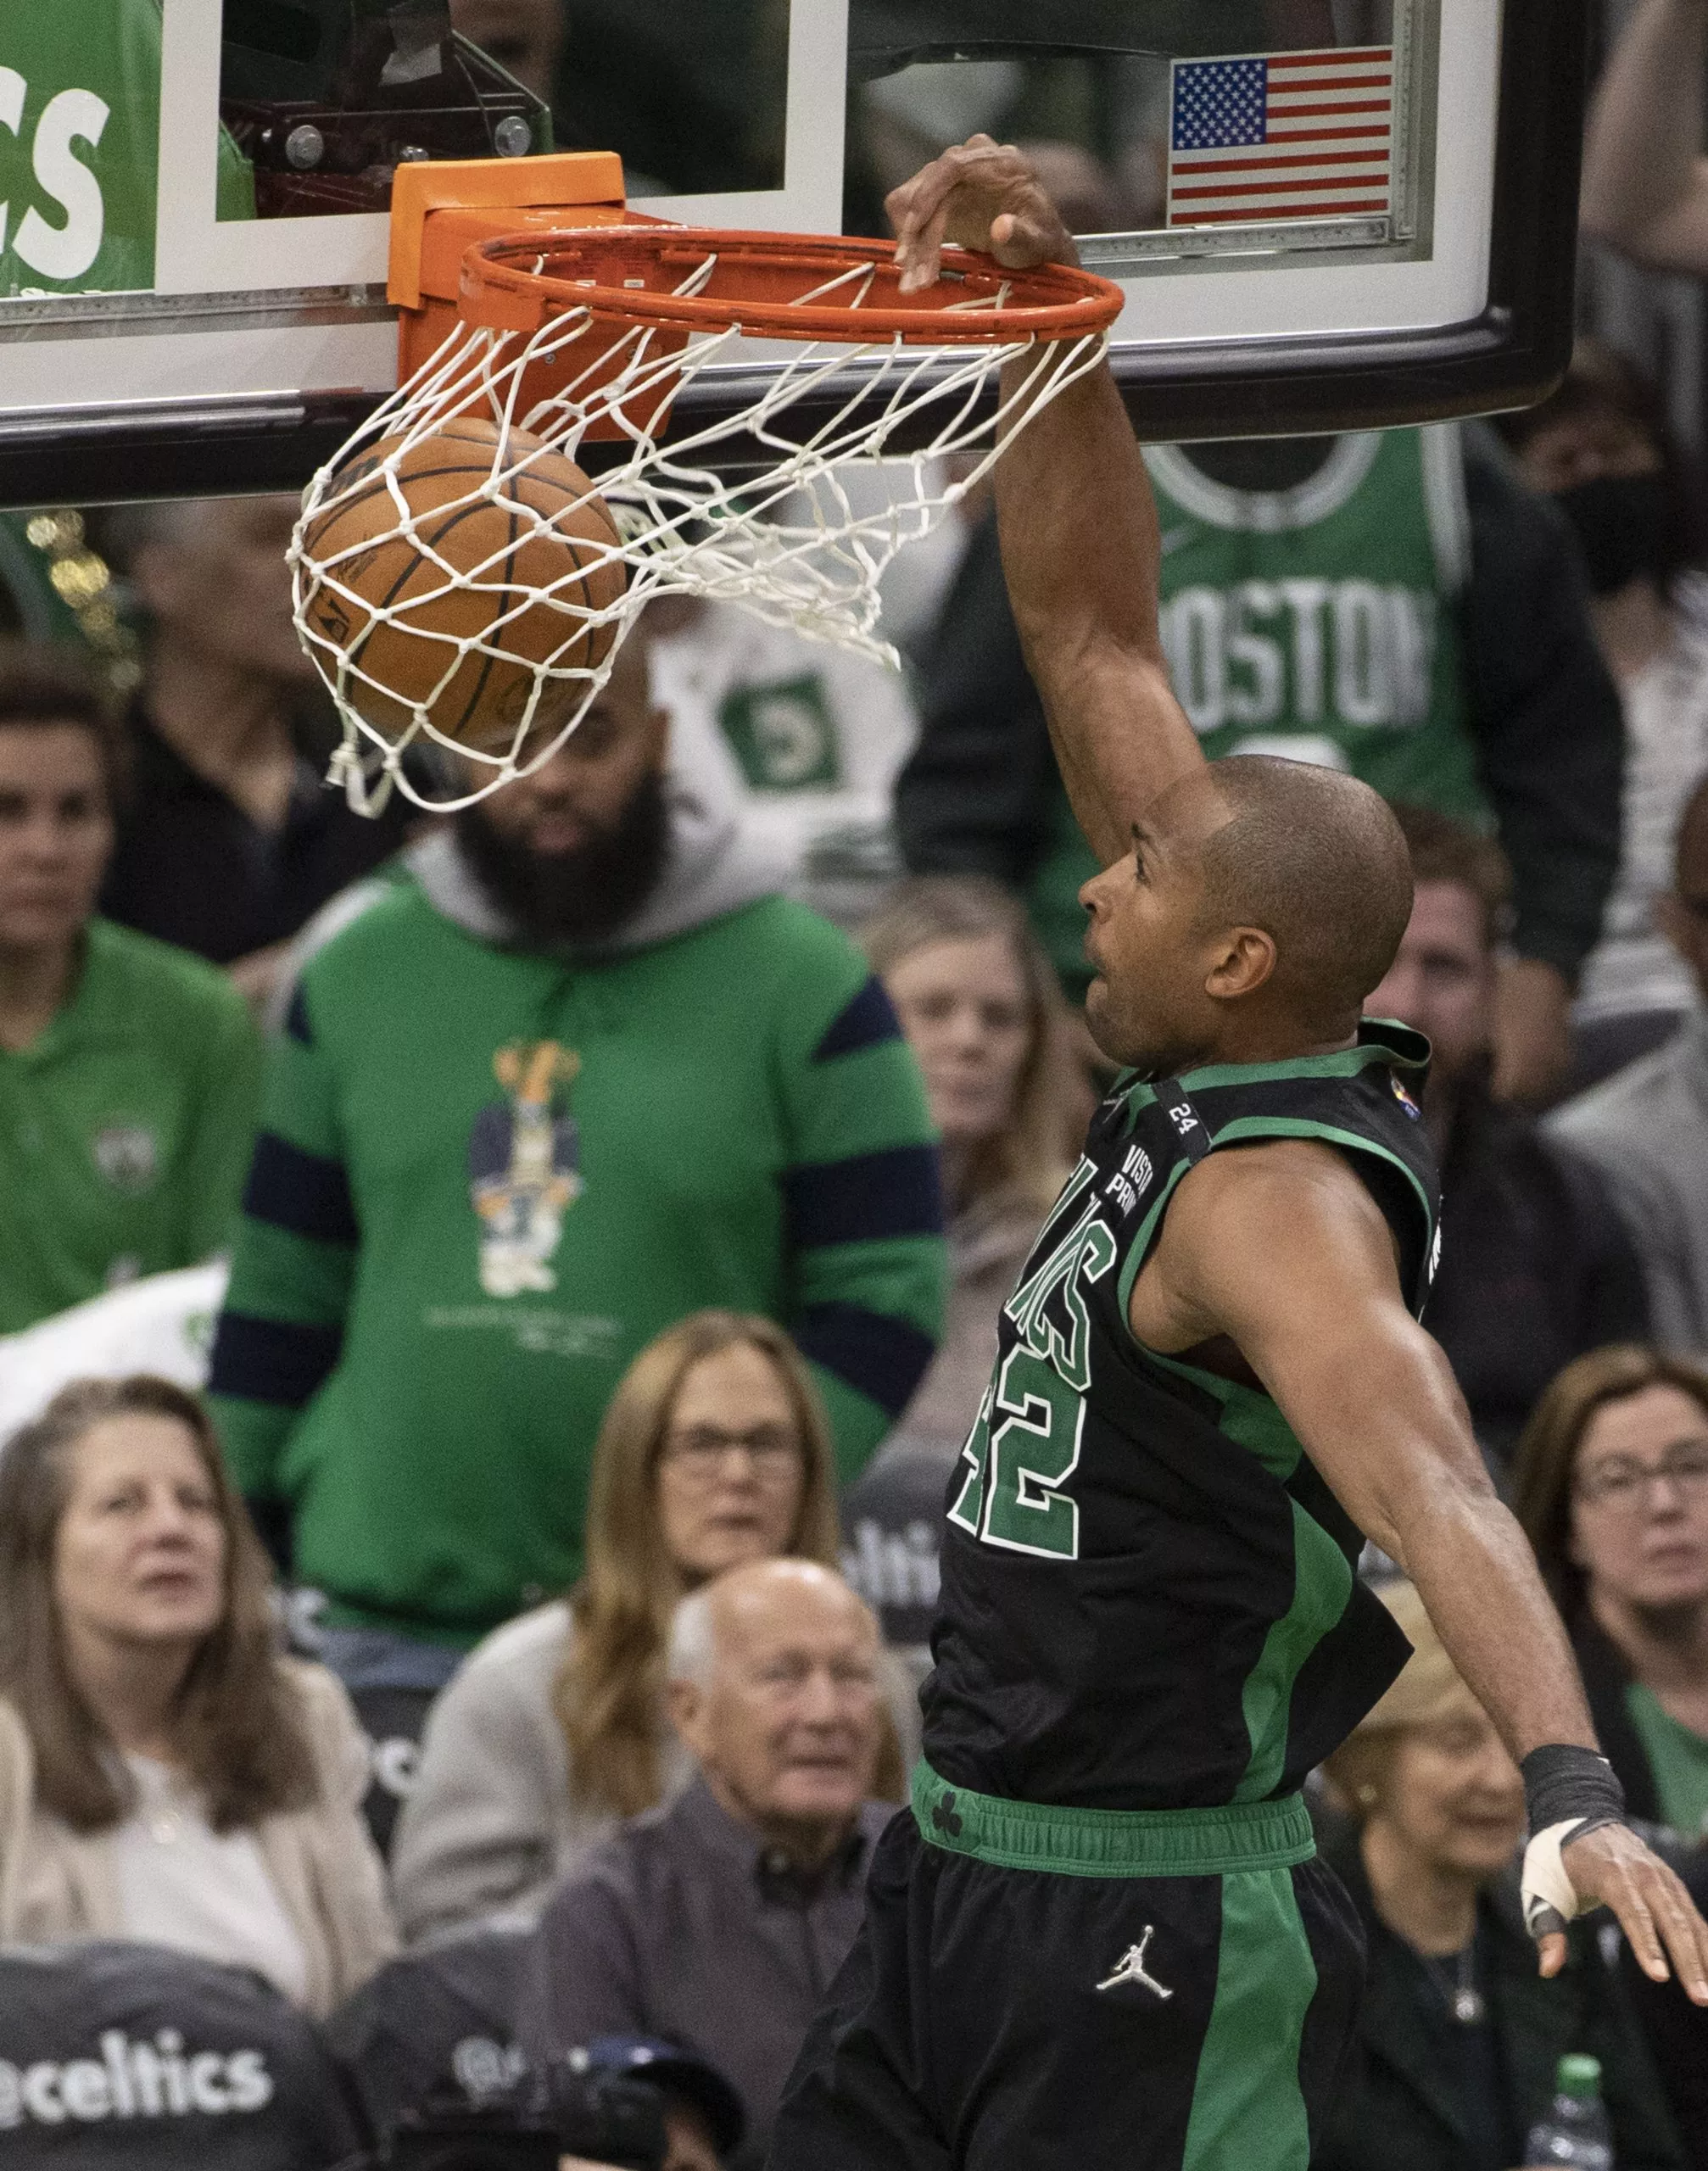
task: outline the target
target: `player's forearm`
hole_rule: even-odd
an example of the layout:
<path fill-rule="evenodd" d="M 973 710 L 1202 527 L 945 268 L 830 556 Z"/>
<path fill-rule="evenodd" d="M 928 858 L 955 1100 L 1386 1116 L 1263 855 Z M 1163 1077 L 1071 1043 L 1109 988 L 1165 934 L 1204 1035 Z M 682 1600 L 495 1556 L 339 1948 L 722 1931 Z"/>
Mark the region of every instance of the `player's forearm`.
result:
<path fill-rule="evenodd" d="M 1020 636 L 1048 668 L 1058 646 L 1071 649 L 1081 628 L 1095 626 L 1136 654 L 1160 654 L 1157 618 L 1160 545 L 1154 499 L 1133 428 L 1109 369 L 1099 366 L 1031 413 L 1024 427 L 1010 434 L 994 476 L 1005 577 Z M 1035 349 L 1005 368 L 1002 387 L 1005 400 L 1022 400 L 1040 376 Z"/>
<path fill-rule="evenodd" d="M 1295 1304 L 1277 1307 L 1239 1339 L 1322 1473 L 1359 1528 L 1410 1574 L 1453 1660 L 1516 1757 L 1546 1742 L 1594 1744 L 1593 1727 L 1571 1649 L 1521 1530 L 1496 1495 L 1472 1438 L 1462 1398 L 1441 1348 L 1394 1301 L 1371 1303 L 1349 1277 L 1337 1301 L 1335 1259 L 1298 1254 L 1293 1270 L 1311 1278 Z M 1312 1201 L 1302 1194 L 1298 1214 L 1309 1215 Z"/>
<path fill-rule="evenodd" d="M 996 492 L 1005 579 L 1029 666 L 1041 696 L 1064 782 L 1081 829 L 1105 864 L 1130 848 L 1130 825 L 1160 792 L 1203 761 L 1195 736 L 1169 690 L 1158 628 L 1158 594 L 1160 548 L 1154 499 L 1131 425 L 1109 371 L 1100 367 L 1059 394 L 1011 441 L 996 470 Z M 1005 373 L 1004 394 L 1016 393 L 1031 363 L 1023 360 Z"/>
<path fill-rule="evenodd" d="M 1701 199 L 1699 215 L 1708 238 L 1708 168 L 1703 162 L 1705 64 L 1708 64 L 1708 6 L 1701 0 L 1647 0 L 1613 53 L 1593 107 L 1587 141 L 1582 215 L 1588 231 L 1634 252 L 1648 254 L 1677 243 L 1680 214 L 1694 197 Z M 1700 249 L 1690 252 L 1700 269 Z"/>
<path fill-rule="evenodd" d="M 1542 1582 L 1532 1554 L 1517 1523 L 1492 1491 L 1450 1482 L 1403 1508 L 1396 1521 L 1391 1549 L 1416 1585 L 1434 1625 L 1458 1670 L 1492 1719 L 1516 1761 L 1546 1743 L 1597 1745 L 1593 1723 L 1566 1632 Z"/>

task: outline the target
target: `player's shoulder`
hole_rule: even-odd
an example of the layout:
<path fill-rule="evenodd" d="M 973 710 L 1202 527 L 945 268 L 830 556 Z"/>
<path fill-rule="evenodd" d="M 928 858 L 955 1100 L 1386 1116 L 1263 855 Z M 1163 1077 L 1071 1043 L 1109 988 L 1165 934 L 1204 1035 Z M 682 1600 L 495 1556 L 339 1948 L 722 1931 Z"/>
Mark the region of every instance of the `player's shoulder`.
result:
<path fill-rule="evenodd" d="M 1300 1305 L 1359 1304 L 1365 1292 L 1385 1297 L 1396 1264 L 1404 1276 L 1415 1272 L 1416 1247 L 1397 1255 L 1398 1237 L 1379 1200 L 1342 1154 L 1320 1139 L 1283 1138 L 1251 1142 L 1235 1152 L 1213 1152 L 1190 1168 L 1175 1188 L 1153 1249 L 1133 1286 L 1129 1324 L 1142 1342 L 1159 1348 L 1160 1322 L 1184 1318 L 1201 1334 L 1208 1319 L 1216 1331 L 1238 1332 L 1233 1321 L 1293 1316 Z"/>
<path fill-rule="evenodd" d="M 1237 1202 L 1243 1211 L 1259 1203 L 1281 1208 L 1290 1199 L 1331 1201 L 1344 1197 L 1368 1201 L 1368 1192 L 1342 1151 L 1331 1141 L 1307 1134 L 1257 1137 L 1239 1143 L 1236 1150 L 1214 1151 L 1186 1171 L 1179 1187 L 1180 1200 L 1204 1203 Z"/>

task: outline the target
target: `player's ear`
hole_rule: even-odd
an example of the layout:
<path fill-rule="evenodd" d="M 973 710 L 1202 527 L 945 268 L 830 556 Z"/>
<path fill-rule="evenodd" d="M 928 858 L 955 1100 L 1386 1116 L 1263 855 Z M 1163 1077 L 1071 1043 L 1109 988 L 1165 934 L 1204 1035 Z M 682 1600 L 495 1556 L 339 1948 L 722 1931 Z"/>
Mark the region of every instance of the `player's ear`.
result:
<path fill-rule="evenodd" d="M 1248 926 L 1231 929 L 1217 945 L 1205 982 L 1205 992 L 1215 1001 L 1237 1000 L 1252 995 L 1268 982 L 1274 974 L 1277 959 L 1275 940 L 1265 930 Z"/>

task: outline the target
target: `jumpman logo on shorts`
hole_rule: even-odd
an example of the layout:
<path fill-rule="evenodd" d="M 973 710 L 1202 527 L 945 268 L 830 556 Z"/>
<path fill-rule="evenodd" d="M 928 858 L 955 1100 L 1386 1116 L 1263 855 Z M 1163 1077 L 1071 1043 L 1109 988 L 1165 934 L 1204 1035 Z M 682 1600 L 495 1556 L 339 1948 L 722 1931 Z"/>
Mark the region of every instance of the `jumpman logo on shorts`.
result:
<path fill-rule="evenodd" d="M 1130 1946 L 1118 1962 L 1111 1973 L 1096 1986 L 1099 1991 L 1108 1991 L 1130 1981 L 1140 1983 L 1165 2001 L 1175 1995 L 1172 1988 L 1163 1984 L 1147 1972 L 1144 1964 L 1145 1956 L 1154 1932 L 1154 1925 L 1147 1925 L 1140 1943 Z"/>

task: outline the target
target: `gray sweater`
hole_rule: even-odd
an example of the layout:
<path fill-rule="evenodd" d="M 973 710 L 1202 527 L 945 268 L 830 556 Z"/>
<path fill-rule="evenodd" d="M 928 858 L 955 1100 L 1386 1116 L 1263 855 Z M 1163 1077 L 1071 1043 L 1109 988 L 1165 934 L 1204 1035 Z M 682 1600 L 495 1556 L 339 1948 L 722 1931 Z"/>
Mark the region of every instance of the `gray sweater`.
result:
<path fill-rule="evenodd" d="M 556 1884 L 616 1828 L 616 1817 L 571 1798 L 566 1745 L 550 1694 L 574 1632 L 568 1605 L 561 1600 L 522 1615 L 492 1633 L 474 1649 L 434 1705 L 425 1730 L 416 1783 L 400 1815 L 392 1850 L 392 1877 L 398 1920 L 407 1941 L 496 1916 L 537 1916 Z M 885 1692 L 908 1763 L 918 1751 L 918 1718 L 911 1683 L 892 1660 Z M 693 1761 L 660 1715 L 661 1801 L 673 1802 L 694 1775 Z"/>
<path fill-rule="evenodd" d="M 552 1704 L 552 1687 L 570 1646 L 573 1629 L 568 1605 L 561 1600 L 527 1613 L 498 1628 L 477 1646 L 433 1707 L 423 1737 L 416 1779 L 399 1817 L 391 1856 L 394 1892 L 399 1923 L 407 1940 L 498 1914 L 537 1915 L 559 1878 L 616 1828 L 617 1817 L 571 1798 L 566 1743 Z M 673 1800 L 692 1776 L 693 1762 L 667 1729 L 661 1738 L 664 1800 Z"/>

